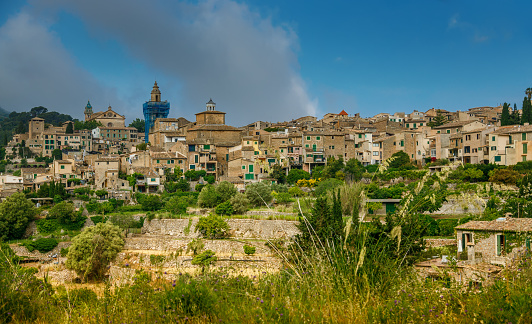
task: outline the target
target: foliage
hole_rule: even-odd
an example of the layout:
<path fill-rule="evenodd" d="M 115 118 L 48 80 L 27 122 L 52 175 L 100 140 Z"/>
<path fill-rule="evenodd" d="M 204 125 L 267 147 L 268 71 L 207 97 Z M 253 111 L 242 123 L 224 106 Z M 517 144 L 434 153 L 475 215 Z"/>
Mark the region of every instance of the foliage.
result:
<path fill-rule="evenodd" d="M 439 109 L 437 110 L 436 111 L 437 115 L 431 121 L 427 123 L 427 126 L 431 127 L 435 127 L 440 126 L 448 122 L 447 118 L 443 115 L 440 109 Z"/>
<path fill-rule="evenodd" d="M 209 184 L 203 187 L 198 197 L 198 205 L 201 207 L 211 208 L 216 206 L 217 205 L 219 201 L 219 197 L 215 187 L 214 186 Z"/>
<path fill-rule="evenodd" d="M 208 175 L 204 177 L 204 180 L 209 184 L 214 184 L 215 181 L 215 177 L 212 175 Z"/>
<path fill-rule="evenodd" d="M 207 250 L 194 257 L 192 261 L 192 265 L 199 265 L 203 267 L 204 268 L 209 266 L 213 264 L 217 259 L 214 252 L 211 250 Z"/>
<path fill-rule="evenodd" d="M 360 161 L 355 158 L 352 158 L 346 162 L 346 164 L 344 168 L 344 171 L 348 180 L 355 181 L 360 181 L 365 170 L 363 166 Z"/>
<path fill-rule="evenodd" d="M 144 133 L 145 131 L 145 121 L 138 118 L 137 118 L 131 122 L 128 127 L 132 127 L 136 128 L 139 133 Z"/>
<path fill-rule="evenodd" d="M 288 204 L 293 201 L 292 196 L 292 195 L 287 192 L 272 192 L 272 195 L 276 202 L 276 203 L 281 204 Z"/>
<path fill-rule="evenodd" d="M 297 181 L 303 179 L 307 180 L 311 178 L 310 173 L 300 169 L 291 169 L 288 173 L 286 179 L 288 183 L 293 184 L 297 183 Z"/>
<path fill-rule="evenodd" d="M 87 121 L 76 121 L 78 120 L 74 121 L 74 129 L 77 130 L 92 130 L 98 127 L 102 127 L 103 125 L 102 123 L 95 120 Z"/>
<path fill-rule="evenodd" d="M 108 268 L 109 264 L 121 250 L 124 245 L 124 241 L 121 234 L 119 227 L 108 223 L 100 223 L 95 226 L 85 228 L 79 235 L 73 238 L 72 244 L 69 248 L 66 265 L 70 269 L 75 270 L 78 275 L 84 280 L 91 279 L 102 279 Z"/>
<path fill-rule="evenodd" d="M 200 217 L 198 223 L 196 224 L 195 231 L 202 233 L 203 237 L 211 239 L 222 238 L 224 237 L 229 229 L 229 225 L 227 223 L 222 217 L 214 215 L 210 215 L 206 217 Z"/>
<path fill-rule="evenodd" d="M 143 210 L 148 211 L 155 211 L 159 210 L 163 207 L 163 203 L 159 195 L 153 194 L 145 196 L 141 203 Z"/>
<path fill-rule="evenodd" d="M 47 218 L 52 219 L 57 219 L 61 224 L 65 224 L 73 222 L 77 220 L 77 214 L 75 210 L 74 205 L 70 202 L 64 201 L 58 204 L 57 204 L 50 209 Z"/>
<path fill-rule="evenodd" d="M 61 248 L 60 253 L 61 257 L 66 257 L 68 253 L 68 247 L 66 248 Z"/>
<path fill-rule="evenodd" d="M 500 120 L 501 124 L 501 126 L 504 126 L 511 125 L 510 120 L 509 104 L 505 102 L 503 105 L 503 107 Z"/>
<path fill-rule="evenodd" d="M 193 251 L 192 252 L 194 256 L 198 254 L 203 250 L 205 245 L 204 244 L 203 240 L 200 238 L 193 239 L 193 240 L 187 244 L 187 253 L 191 251 Z"/>
<path fill-rule="evenodd" d="M 264 183 L 260 182 L 258 183 L 254 183 L 247 185 L 245 193 L 246 197 L 249 201 L 251 205 L 258 206 L 264 205 L 270 203 L 272 200 L 271 187 Z"/>
<path fill-rule="evenodd" d="M 94 216 L 90 217 L 90 218 L 94 224 L 95 225 L 99 223 L 105 222 L 107 221 L 107 217 L 102 216 L 98 215 L 96 216 Z"/>
<path fill-rule="evenodd" d="M 163 264 L 166 258 L 164 255 L 152 255 L 154 254 L 150 255 L 150 263 L 155 266 L 159 266 Z"/>
<path fill-rule="evenodd" d="M 135 228 L 142 228 L 144 221 L 144 217 L 140 217 L 138 221 L 134 219 L 133 215 L 121 214 L 116 214 L 114 215 L 113 215 L 108 218 L 109 222 L 117 226 L 122 229 Z"/>
<path fill-rule="evenodd" d="M 229 200 L 235 195 L 237 194 L 237 188 L 231 183 L 227 181 L 221 181 L 216 187 L 216 192 L 219 198 L 219 202 L 221 203 L 225 202 Z"/>
<path fill-rule="evenodd" d="M 184 192 L 190 191 L 190 186 L 189 182 L 185 179 L 180 178 L 176 183 L 176 186 L 177 190 L 180 190 Z"/>
<path fill-rule="evenodd" d="M 305 192 L 300 188 L 296 186 L 289 188 L 288 193 L 293 197 L 302 197 L 307 195 L 307 193 Z"/>
<path fill-rule="evenodd" d="M 100 199 L 104 199 L 102 198 L 108 195 L 108 192 L 106 190 L 102 189 L 95 191 L 96 196 L 100 197 Z"/>
<path fill-rule="evenodd" d="M 286 180 L 286 173 L 282 166 L 278 164 L 274 164 L 269 175 L 269 176 L 277 181 L 277 183 L 284 183 Z"/>
<path fill-rule="evenodd" d="M 215 213 L 218 215 L 226 215 L 228 216 L 233 214 L 234 212 L 233 207 L 230 201 L 226 201 L 218 205 L 215 209 Z"/>
<path fill-rule="evenodd" d="M 508 184 L 516 185 L 521 176 L 518 172 L 510 169 L 496 169 L 492 171 L 491 170 L 489 181 L 492 182 Z"/>
<path fill-rule="evenodd" d="M 37 250 L 41 253 L 46 253 L 52 250 L 58 245 L 58 241 L 54 238 L 40 238 L 36 240 L 26 244 L 23 246 L 26 246 L 31 253 L 33 250 Z"/>
<path fill-rule="evenodd" d="M 65 131 L 66 134 L 73 134 L 74 132 L 74 128 L 73 123 L 68 123 Z"/>
<path fill-rule="evenodd" d="M 186 214 L 188 204 L 188 200 L 187 197 L 181 197 L 176 196 L 172 197 L 167 201 L 165 205 L 165 209 L 173 214 L 180 215 Z"/>
<path fill-rule="evenodd" d="M 338 179 L 332 178 L 331 179 L 327 179 L 320 182 L 319 183 L 314 192 L 316 196 L 320 196 L 326 194 L 327 191 L 334 189 L 342 185 L 343 183 L 344 182 Z"/>
<path fill-rule="evenodd" d="M 256 250 L 256 247 L 247 245 L 244 245 L 243 247 L 244 253 L 248 255 L 252 255 L 255 254 Z"/>
<path fill-rule="evenodd" d="M 250 203 L 246 196 L 245 195 L 241 193 L 237 193 L 237 194 L 233 196 L 230 200 L 230 202 L 233 208 L 234 214 L 242 215 L 246 213 L 248 211 Z"/>
<path fill-rule="evenodd" d="M 61 227 L 57 219 L 40 219 L 35 222 L 38 230 L 40 234 L 47 233 L 52 233 L 59 229 Z"/>
<path fill-rule="evenodd" d="M 30 221 L 32 221 L 37 211 L 32 202 L 27 199 L 23 193 L 14 193 L 3 202 L 0 205 L 0 240 L 9 240 L 21 238 L 25 231 Z"/>
<path fill-rule="evenodd" d="M 403 194 L 407 189 L 404 183 L 401 183 L 387 187 L 379 187 L 376 183 L 372 183 L 366 186 L 366 190 L 368 198 L 373 199 L 401 199 Z"/>
<path fill-rule="evenodd" d="M 197 171 L 192 169 L 188 170 L 184 173 L 185 178 L 186 178 L 191 181 L 197 181 L 201 178 L 199 177 L 204 177 L 206 176 L 206 172 L 205 170 L 201 170 Z"/>

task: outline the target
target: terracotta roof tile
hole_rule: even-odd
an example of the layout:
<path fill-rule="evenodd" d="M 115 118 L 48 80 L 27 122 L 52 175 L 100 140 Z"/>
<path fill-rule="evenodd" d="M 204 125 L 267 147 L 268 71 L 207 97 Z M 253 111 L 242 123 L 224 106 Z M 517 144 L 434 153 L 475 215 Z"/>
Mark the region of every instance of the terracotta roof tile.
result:
<path fill-rule="evenodd" d="M 454 227 L 459 230 L 492 231 L 519 232 L 524 231 L 528 232 L 532 232 L 532 218 L 518 218 L 506 217 L 499 220 L 487 221 L 471 221 L 467 223 Z"/>

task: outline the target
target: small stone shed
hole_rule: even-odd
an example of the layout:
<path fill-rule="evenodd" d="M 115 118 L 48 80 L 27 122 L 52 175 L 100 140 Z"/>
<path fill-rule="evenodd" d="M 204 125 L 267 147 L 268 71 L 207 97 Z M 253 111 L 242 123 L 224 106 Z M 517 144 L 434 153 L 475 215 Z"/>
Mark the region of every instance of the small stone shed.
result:
<path fill-rule="evenodd" d="M 472 264 L 481 262 L 506 266 L 518 253 L 530 248 L 532 236 L 532 219 L 528 218 L 522 218 L 502 217 L 492 221 L 472 221 L 455 227 L 456 233 L 458 251 L 460 255 L 460 259 L 464 260 L 467 255 L 467 261 Z"/>
<path fill-rule="evenodd" d="M 402 199 L 367 199 L 366 202 L 369 203 L 378 203 L 382 207 L 376 210 L 368 210 L 369 215 L 386 215 L 386 214 L 395 212 L 396 208 L 400 204 L 401 200 Z"/>

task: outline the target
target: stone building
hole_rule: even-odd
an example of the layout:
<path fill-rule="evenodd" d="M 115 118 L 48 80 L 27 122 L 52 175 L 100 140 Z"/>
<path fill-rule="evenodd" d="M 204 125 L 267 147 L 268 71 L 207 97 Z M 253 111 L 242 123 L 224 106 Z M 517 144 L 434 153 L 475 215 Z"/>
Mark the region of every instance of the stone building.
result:
<path fill-rule="evenodd" d="M 472 263 L 479 263 L 481 262 L 493 264 L 506 265 L 510 263 L 518 254 L 526 249 L 530 251 L 530 242 L 532 238 L 532 219 L 526 218 L 502 217 L 492 221 L 472 221 L 455 227 L 456 231 L 457 245 L 459 253 L 463 253 L 467 257 L 461 257 L 461 259 L 466 259 Z"/>

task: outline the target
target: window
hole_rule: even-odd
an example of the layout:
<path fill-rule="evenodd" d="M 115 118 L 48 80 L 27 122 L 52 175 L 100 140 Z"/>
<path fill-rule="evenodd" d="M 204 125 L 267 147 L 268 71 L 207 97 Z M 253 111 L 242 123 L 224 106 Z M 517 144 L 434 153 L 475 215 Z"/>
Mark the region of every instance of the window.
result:
<path fill-rule="evenodd" d="M 189 145 L 189 152 L 195 152 L 195 145 Z"/>
<path fill-rule="evenodd" d="M 229 159 L 229 154 L 226 154 L 226 161 L 230 160 Z"/>
<path fill-rule="evenodd" d="M 242 169 L 243 170 L 245 170 L 245 166 L 243 164 Z"/>
<path fill-rule="evenodd" d="M 526 133 L 522 133 L 522 140 L 525 141 L 526 139 Z"/>
<path fill-rule="evenodd" d="M 195 169 L 195 165 L 191 164 L 190 166 L 189 164 L 189 169 L 195 170 L 193 169 Z"/>
<path fill-rule="evenodd" d="M 61 165 L 61 168 L 62 170 L 66 168 L 65 167 L 64 165 Z"/>
<path fill-rule="evenodd" d="M 373 151 L 373 156 L 379 156 L 379 152 L 377 151 Z"/>
<path fill-rule="evenodd" d="M 448 128 L 447 133 L 450 133 L 452 131 L 449 129 Z"/>
<path fill-rule="evenodd" d="M 210 148 L 210 145 L 204 145 L 204 149 L 207 150 L 211 149 Z"/>
<path fill-rule="evenodd" d="M 247 141 L 247 145 L 251 144 L 250 143 L 250 141 Z"/>
<path fill-rule="evenodd" d="M 523 154 L 527 154 L 527 143 L 526 143 L 521 144 L 523 145 Z"/>
<path fill-rule="evenodd" d="M 497 241 L 496 244 L 496 248 L 497 256 L 499 256 L 505 252 L 505 244 L 506 242 L 505 235 L 501 234 L 498 234 L 496 237 Z"/>
<path fill-rule="evenodd" d="M 358 138 L 362 138 L 362 134 L 358 134 Z"/>
<path fill-rule="evenodd" d="M 155 182 L 156 181 L 155 178 L 151 178 L 151 182 Z"/>
<path fill-rule="evenodd" d="M 478 141 L 480 138 L 480 134 L 477 134 L 476 136 Z"/>
<path fill-rule="evenodd" d="M 465 146 L 464 149 L 464 153 L 470 153 L 470 147 L 469 146 Z"/>
<path fill-rule="evenodd" d="M 501 160 L 501 156 L 495 156 L 494 159 L 495 162 L 500 162 Z"/>
<path fill-rule="evenodd" d="M 259 151 L 254 151 L 254 155 L 259 155 Z"/>
<path fill-rule="evenodd" d="M 440 134 L 440 131 L 438 129 L 437 133 Z"/>
<path fill-rule="evenodd" d="M 513 144 L 513 140 L 511 134 L 509 137 L 509 144 Z"/>
<path fill-rule="evenodd" d="M 408 129 L 410 126 L 411 125 L 407 123 L 406 127 L 407 126 Z"/>
<path fill-rule="evenodd" d="M 308 148 L 309 148 L 309 144 L 306 144 L 305 147 Z"/>
<path fill-rule="evenodd" d="M 469 141 L 471 139 L 471 135 L 466 135 L 466 141 Z"/>
<path fill-rule="evenodd" d="M 497 146 L 496 148 L 496 146 L 491 146 L 491 151 L 496 151 Z"/>
<path fill-rule="evenodd" d="M 321 138 L 320 136 L 317 136 L 316 139 L 317 140 L 319 141 Z"/>
<path fill-rule="evenodd" d="M 169 161 L 168 159 L 167 164 L 171 164 L 172 163 L 170 159 Z"/>
<path fill-rule="evenodd" d="M 423 123 L 420 123 L 420 127 L 423 126 Z"/>
<path fill-rule="evenodd" d="M 160 160 L 157 160 L 156 163 L 160 163 Z"/>
<path fill-rule="evenodd" d="M 400 142 L 400 146 L 403 147 L 404 145 L 404 140 L 401 140 Z"/>
<path fill-rule="evenodd" d="M 306 139 L 309 140 L 312 138 L 309 136 L 307 136 Z"/>
<path fill-rule="evenodd" d="M 417 126 L 415 122 L 413 125 L 413 128 L 417 128 L 415 127 Z"/>
<path fill-rule="evenodd" d="M 248 169 L 250 173 L 255 171 L 252 170 L 254 169 L 254 165 L 250 165 L 249 164 Z"/>
<path fill-rule="evenodd" d="M 522 156 L 522 161 L 525 162 L 527 161 L 527 157 L 526 156 Z"/>
<path fill-rule="evenodd" d="M 495 141 L 495 136 L 492 136 L 492 141 Z"/>
<path fill-rule="evenodd" d="M 194 157 L 195 163 L 198 163 L 199 157 L 200 156 L 196 155 Z"/>

